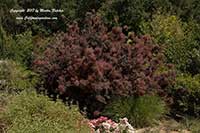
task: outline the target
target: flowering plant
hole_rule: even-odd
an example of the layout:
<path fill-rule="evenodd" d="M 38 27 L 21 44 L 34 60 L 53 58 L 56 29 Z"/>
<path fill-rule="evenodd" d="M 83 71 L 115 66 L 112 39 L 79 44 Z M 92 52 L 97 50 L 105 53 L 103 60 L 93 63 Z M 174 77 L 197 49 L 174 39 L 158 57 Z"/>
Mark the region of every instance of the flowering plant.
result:
<path fill-rule="evenodd" d="M 115 122 L 110 119 L 109 119 L 106 117 L 102 116 L 97 119 L 91 120 L 89 123 L 89 125 L 93 128 L 95 133 L 125 133 L 123 132 L 130 133 L 135 133 L 135 131 L 133 127 L 128 123 L 128 119 L 126 118 L 120 119 L 120 122 L 118 123 Z"/>

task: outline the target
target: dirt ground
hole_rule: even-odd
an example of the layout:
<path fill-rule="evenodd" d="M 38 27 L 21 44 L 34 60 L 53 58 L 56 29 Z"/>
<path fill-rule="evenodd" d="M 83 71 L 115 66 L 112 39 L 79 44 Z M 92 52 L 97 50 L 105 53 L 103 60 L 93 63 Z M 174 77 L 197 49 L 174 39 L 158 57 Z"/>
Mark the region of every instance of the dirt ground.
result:
<path fill-rule="evenodd" d="M 151 128 L 153 127 L 148 128 L 144 128 L 136 130 L 136 133 L 191 133 L 191 132 L 185 129 L 182 129 L 181 125 L 179 124 L 181 123 L 179 123 L 174 120 L 167 120 L 160 122 L 158 126 Z"/>

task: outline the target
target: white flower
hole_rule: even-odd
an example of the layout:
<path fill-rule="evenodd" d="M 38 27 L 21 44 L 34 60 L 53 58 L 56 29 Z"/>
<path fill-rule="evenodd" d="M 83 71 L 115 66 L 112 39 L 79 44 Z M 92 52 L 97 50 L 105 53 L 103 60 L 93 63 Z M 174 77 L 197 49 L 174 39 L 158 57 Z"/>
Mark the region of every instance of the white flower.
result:
<path fill-rule="evenodd" d="M 123 130 L 124 129 L 126 128 L 128 132 L 129 133 L 135 133 L 135 129 L 131 126 L 131 123 L 130 125 L 127 118 L 122 118 L 124 119 L 120 119 L 120 123 Z"/>
<path fill-rule="evenodd" d="M 109 123 L 105 122 L 104 123 L 103 121 L 102 126 L 105 128 L 103 129 L 110 130 L 111 126 Z"/>

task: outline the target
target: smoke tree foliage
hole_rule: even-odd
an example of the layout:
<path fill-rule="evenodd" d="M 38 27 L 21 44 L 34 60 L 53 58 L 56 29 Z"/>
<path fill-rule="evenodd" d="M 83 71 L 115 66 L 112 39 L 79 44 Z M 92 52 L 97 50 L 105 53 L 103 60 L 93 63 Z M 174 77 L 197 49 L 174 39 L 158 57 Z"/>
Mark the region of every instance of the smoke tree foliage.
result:
<path fill-rule="evenodd" d="M 81 30 L 76 22 L 69 26 L 68 32 L 59 34 L 56 38 L 46 49 L 42 56 L 40 56 L 34 61 L 35 69 L 44 77 L 44 87 L 52 94 L 59 94 L 63 97 L 73 100 L 78 101 L 81 108 L 86 107 L 88 112 L 91 113 L 101 110 L 109 101 L 114 96 L 128 96 L 150 94 L 158 94 L 162 96 L 166 96 L 167 87 L 171 84 L 175 76 L 172 70 L 169 71 L 173 66 L 164 62 L 163 54 L 161 48 L 157 45 L 153 44 L 149 36 L 144 36 L 138 37 L 131 33 L 127 36 L 123 33 L 123 29 L 119 27 L 114 27 L 111 32 L 107 30 L 100 17 L 89 12 L 86 17 L 84 26 Z M 128 39 L 133 44 L 127 44 Z"/>

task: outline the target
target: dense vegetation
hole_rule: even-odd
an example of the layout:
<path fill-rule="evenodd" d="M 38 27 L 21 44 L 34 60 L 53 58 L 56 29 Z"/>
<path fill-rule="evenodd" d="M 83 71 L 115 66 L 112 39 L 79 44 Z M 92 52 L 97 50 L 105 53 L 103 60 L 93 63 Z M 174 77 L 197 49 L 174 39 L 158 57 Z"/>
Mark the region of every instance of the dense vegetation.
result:
<path fill-rule="evenodd" d="M 174 72 L 167 70 L 171 65 L 163 63 L 162 53 L 159 48 L 151 42 L 151 39 L 146 36 L 142 36 L 139 38 L 130 33 L 129 41 L 134 41 L 134 44 L 130 45 L 126 44 L 128 38 L 122 31 L 120 27 L 113 28 L 109 33 L 102 23 L 98 16 L 89 15 L 82 30 L 75 24 L 70 25 L 67 33 L 59 35 L 52 44 L 50 44 L 44 52 L 44 55 L 35 60 L 34 65 L 40 74 L 44 76 L 44 86 L 52 93 L 59 92 L 62 96 L 79 101 L 79 105 L 83 107 L 86 106 L 90 112 L 101 109 L 103 105 L 99 105 L 98 102 L 102 104 L 107 104 L 108 100 L 115 96 L 129 96 L 149 94 L 158 94 L 165 97 L 166 89 L 169 85 L 171 85 L 174 78 Z M 164 67 L 166 70 L 162 72 L 159 68 Z"/>
<path fill-rule="evenodd" d="M 104 115 L 117 122 L 120 118 L 127 117 L 130 123 L 135 127 L 152 126 L 167 117 L 177 120 L 179 122 L 189 119 L 194 119 L 198 123 L 200 116 L 200 0 L 109 0 L 91 1 L 87 0 L 1 0 L 0 5 L 0 116 L 0 132 L 19 132 L 23 131 L 34 132 L 45 132 L 47 129 L 50 132 L 61 132 L 65 131 L 74 132 L 89 132 L 88 126 L 80 122 L 87 121 L 84 117 L 89 119 L 98 117 Z M 10 9 L 29 9 L 27 8 L 48 9 L 61 9 L 65 12 L 57 13 L 11 13 Z M 58 20 L 15 20 L 20 16 L 41 16 L 58 17 Z M 187 127 L 188 130 L 200 132 L 197 126 L 192 128 Z M 76 123 L 80 123 L 78 129 Z M 38 127 L 41 123 L 44 127 Z M 35 114 L 34 118 L 30 117 Z"/>

